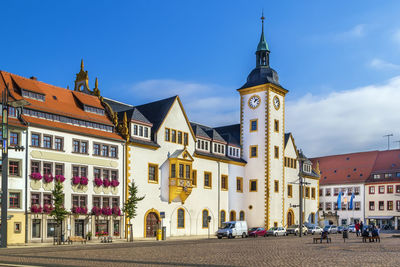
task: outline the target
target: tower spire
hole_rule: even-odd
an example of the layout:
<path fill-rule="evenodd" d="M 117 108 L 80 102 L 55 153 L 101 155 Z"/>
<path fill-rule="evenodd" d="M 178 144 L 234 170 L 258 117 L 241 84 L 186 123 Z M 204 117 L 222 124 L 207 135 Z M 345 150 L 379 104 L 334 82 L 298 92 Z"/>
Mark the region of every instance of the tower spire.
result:
<path fill-rule="evenodd" d="M 258 44 L 256 54 L 256 67 L 260 67 L 264 66 L 268 67 L 269 65 L 269 50 L 268 45 L 265 38 L 264 31 L 264 22 L 265 18 L 263 12 L 262 13 L 261 19 L 262 23 L 262 30 L 259 43 Z"/>
<path fill-rule="evenodd" d="M 81 71 L 84 71 L 84 63 L 82 58 L 81 61 Z"/>

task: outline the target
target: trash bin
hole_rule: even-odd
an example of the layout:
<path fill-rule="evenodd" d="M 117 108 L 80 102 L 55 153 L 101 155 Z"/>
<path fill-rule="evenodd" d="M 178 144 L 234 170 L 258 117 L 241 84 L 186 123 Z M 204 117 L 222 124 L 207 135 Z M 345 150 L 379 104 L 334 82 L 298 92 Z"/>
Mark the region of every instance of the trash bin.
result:
<path fill-rule="evenodd" d="M 63 233 L 61 236 L 61 242 L 64 243 L 65 242 L 64 235 Z"/>
<path fill-rule="evenodd" d="M 161 229 L 157 229 L 156 236 L 156 240 L 162 240 L 162 230 Z"/>
<path fill-rule="evenodd" d="M 345 239 L 348 239 L 348 231 L 347 230 L 343 230 L 343 238 L 345 243 Z"/>
<path fill-rule="evenodd" d="M 162 229 L 162 240 L 166 240 L 166 226 L 163 226 Z"/>

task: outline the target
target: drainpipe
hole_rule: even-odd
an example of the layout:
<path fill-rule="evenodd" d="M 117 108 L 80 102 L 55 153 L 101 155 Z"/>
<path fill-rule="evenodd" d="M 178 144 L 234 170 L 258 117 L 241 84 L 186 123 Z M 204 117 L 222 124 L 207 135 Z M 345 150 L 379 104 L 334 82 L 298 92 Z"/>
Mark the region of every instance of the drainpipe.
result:
<path fill-rule="evenodd" d="M 221 180 L 220 173 L 220 161 L 217 162 L 218 166 L 218 203 L 217 220 L 217 224 L 219 228 L 220 224 L 220 188 L 221 190 L 220 182 L 221 184 L 220 178 Z"/>
<path fill-rule="evenodd" d="M 125 151 L 127 147 L 126 143 L 123 143 L 122 146 L 123 151 L 122 152 L 123 156 L 122 167 L 123 170 L 121 182 L 120 184 L 122 184 L 122 194 L 121 199 L 122 209 L 125 198 L 125 190 L 127 178 L 126 172 L 126 168 L 125 163 L 127 159 L 126 158 Z M 120 220 L 120 237 L 122 240 L 122 230 L 124 230 L 124 235 L 126 238 L 126 226 L 124 222 L 125 222 L 125 215 L 123 212 L 123 215 L 121 219 Z"/>
<path fill-rule="evenodd" d="M 26 136 L 25 155 L 25 243 L 28 243 L 28 222 L 29 224 L 28 215 L 28 134 L 28 128 L 27 128 L 26 132 Z M 28 126 L 29 127 L 29 123 Z"/>

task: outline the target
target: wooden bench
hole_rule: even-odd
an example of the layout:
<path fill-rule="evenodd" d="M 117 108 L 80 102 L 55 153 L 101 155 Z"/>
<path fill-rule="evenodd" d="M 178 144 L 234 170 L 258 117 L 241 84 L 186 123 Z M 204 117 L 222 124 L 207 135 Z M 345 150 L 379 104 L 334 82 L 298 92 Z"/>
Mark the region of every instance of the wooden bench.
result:
<path fill-rule="evenodd" d="M 110 236 L 103 236 L 101 239 L 101 243 L 112 243 L 112 237 Z"/>
<path fill-rule="evenodd" d="M 362 241 L 365 242 L 368 240 L 370 241 L 368 242 L 379 242 L 380 244 L 380 237 L 378 236 L 372 236 L 374 237 L 370 236 L 363 236 L 363 237 Z"/>
<path fill-rule="evenodd" d="M 321 244 L 322 242 L 321 237 L 314 237 L 313 239 L 313 243 L 317 243 L 319 240 Z M 331 243 L 331 238 L 329 237 L 324 237 L 322 238 L 323 240 L 326 239 L 327 241 L 327 243 Z"/>
<path fill-rule="evenodd" d="M 81 242 L 82 244 L 85 243 L 86 245 L 86 239 L 82 238 L 84 237 L 78 236 L 69 236 L 67 240 L 68 244 L 72 244 L 74 242 Z"/>

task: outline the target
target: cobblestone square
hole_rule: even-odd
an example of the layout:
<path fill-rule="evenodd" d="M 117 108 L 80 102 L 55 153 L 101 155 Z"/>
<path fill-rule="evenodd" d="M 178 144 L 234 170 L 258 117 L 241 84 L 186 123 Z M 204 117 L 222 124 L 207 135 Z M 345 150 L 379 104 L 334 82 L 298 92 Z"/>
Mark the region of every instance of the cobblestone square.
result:
<path fill-rule="evenodd" d="M 391 234 L 382 235 L 381 243 L 362 243 L 361 238 L 356 238 L 353 233 L 345 243 L 339 234 L 331 235 L 332 243 L 313 244 L 311 235 L 300 238 L 292 236 L 282 237 L 237 238 L 230 240 L 226 239 L 220 240 L 215 238 L 191 240 L 187 239 L 157 242 L 153 241 L 138 241 L 131 243 L 72 245 L 63 245 L 59 247 L 48 246 L 11 248 L 0 250 L 0 262 L 7 266 L 7 264 L 15 264 L 39 266 L 211 266 L 336 266 L 340 265 L 353 266 L 400 266 L 400 238 L 393 238 Z"/>

